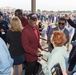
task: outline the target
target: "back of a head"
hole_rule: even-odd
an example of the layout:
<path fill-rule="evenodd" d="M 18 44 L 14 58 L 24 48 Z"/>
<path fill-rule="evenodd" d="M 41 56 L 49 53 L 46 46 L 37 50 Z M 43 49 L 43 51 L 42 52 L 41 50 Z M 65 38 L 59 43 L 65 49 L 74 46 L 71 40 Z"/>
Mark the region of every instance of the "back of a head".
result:
<path fill-rule="evenodd" d="M 16 9 L 15 12 L 15 16 L 18 16 L 23 14 L 21 9 Z"/>
<path fill-rule="evenodd" d="M 57 46 L 63 46 L 66 42 L 67 41 L 64 33 L 59 31 L 54 31 L 52 35 L 53 35 L 52 40 L 55 44 Z"/>
<path fill-rule="evenodd" d="M 23 29 L 22 24 L 20 20 L 17 16 L 16 16 L 12 17 L 12 18 L 10 22 L 10 30 L 13 31 L 21 31 Z"/>

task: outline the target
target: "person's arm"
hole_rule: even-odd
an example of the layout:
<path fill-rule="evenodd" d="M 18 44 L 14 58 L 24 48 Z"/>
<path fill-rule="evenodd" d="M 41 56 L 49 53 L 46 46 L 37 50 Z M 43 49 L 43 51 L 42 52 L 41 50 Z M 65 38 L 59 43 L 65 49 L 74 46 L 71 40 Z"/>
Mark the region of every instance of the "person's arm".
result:
<path fill-rule="evenodd" d="M 70 25 L 75 28 L 76 28 L 76 24 L 70 19 L 67 20 Z"/>
<path fill-rule="evenodd" d="M 72 15 L 65 14 L 65 18 L 72 27 L 76 28 L 76 24 L 73 22 L 74 18 Z"/>
<path fill-rule="evenodd" d="M 50 52 L 42 51 L 42 53 L 40 53 L 48 59 L 49 57 L 50 55 L 51 57 L 51 53 Z"/>

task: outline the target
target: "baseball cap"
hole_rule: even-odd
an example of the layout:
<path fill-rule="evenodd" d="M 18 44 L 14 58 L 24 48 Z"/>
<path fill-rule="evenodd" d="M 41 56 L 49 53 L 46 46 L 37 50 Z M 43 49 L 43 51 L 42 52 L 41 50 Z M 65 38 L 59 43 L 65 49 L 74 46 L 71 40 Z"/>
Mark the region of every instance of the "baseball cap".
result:
<path fill-rule="evenodd" d="M 37 21 L 37 17 L 35 13 L 32 13 L 27 16 L 28 17 L 28 21 L 29 20 Z"/>

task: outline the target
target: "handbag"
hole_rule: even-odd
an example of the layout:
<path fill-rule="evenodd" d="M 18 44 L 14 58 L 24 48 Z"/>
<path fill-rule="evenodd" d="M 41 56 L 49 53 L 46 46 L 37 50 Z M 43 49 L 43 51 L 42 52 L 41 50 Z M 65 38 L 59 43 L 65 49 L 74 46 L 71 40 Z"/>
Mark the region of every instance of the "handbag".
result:
<path fill-rule="evenodd" d="M 55 64 L 51 69 L 52 75 L 63 75 L 61 68 L 59 63 Z"/>

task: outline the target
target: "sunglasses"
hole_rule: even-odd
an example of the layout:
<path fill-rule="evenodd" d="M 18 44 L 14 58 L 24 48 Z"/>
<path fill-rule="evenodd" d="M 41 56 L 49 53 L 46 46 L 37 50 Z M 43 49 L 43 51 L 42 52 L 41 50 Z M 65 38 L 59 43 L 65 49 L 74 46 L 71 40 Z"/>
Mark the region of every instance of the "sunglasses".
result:
<path fill-rule="evenodd" d="M 65 25 L 65 23 L 58 22 L 60 23 L 57 24 L 60 24 Z"/>

